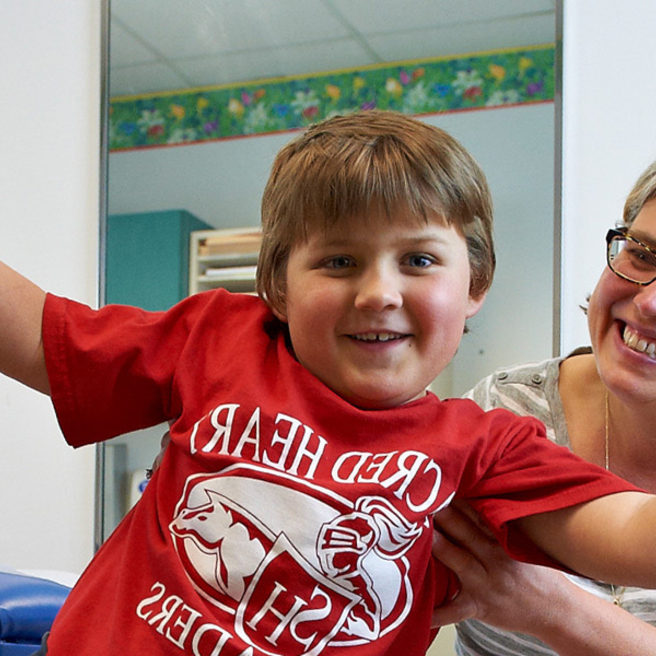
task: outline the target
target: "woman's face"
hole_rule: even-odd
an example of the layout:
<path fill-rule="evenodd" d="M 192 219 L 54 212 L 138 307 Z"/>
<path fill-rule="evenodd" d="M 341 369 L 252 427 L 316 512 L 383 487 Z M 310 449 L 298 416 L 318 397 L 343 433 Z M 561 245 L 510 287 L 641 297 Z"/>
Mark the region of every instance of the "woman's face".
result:
<path fill-rule="evenodd" d="M 607 267 L 603 272 L 589 303 L 588 320 L 592 344 L 601 378 L 610 390 L 627 401 L 656 403 L 656 282 L 644 287 L 622 279 Z M 656 198 L 645 204 L 628 232 L 649 247 L 656 248 Z"/>

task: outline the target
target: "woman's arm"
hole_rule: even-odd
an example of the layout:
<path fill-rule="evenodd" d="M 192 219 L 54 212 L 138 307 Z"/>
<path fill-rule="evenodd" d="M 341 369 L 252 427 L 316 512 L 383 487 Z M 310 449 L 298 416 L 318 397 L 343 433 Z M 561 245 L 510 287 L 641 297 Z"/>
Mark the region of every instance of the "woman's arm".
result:
<path fill-rule="evenodd" d="M 473 618 L 502 629 L 533 635 L 562 656 L 605 656 L 610 653 L 646 656 L 655 653 L 656 629 L 606 600 L 594 596 L 573 583 L 558 571 L 517 562 L 508 557 L 492 535 L 471 511 L 464 513 L 451 507 L 435 515 L 435 524 L 440 532 L 435 534 L 433 554 L 459 576 L 462 589 L 453 602 L 436 610 L 433 615 L 434 627 Z"/>
<path fill-rule="evenodd" d="M 41 335 L 43 311 L 46 295 L 43 290 L 4 264 L 0 262 L 0 372 L 46 394 L 50 391 L 47 375 Z"/>

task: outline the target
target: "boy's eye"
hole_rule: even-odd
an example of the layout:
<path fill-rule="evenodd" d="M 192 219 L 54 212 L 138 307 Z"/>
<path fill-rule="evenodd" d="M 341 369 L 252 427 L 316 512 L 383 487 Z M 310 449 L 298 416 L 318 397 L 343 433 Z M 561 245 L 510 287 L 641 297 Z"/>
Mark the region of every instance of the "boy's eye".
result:
<path fill-rule="evenodd" d="M 335 270 L 341 270 L 346 269 L 353 265 L 353 261 L 349 257 L 341 255 L 337 255 L 329 258 L 324 261 L 324 267 Z"/>
<path fill-rule="evenodd" d="M 406 262 L 408 266 L 415 268 L 426 268 L 436 263 L 435 258 L 429 255 L 422 253 L 414 253 L 416 254 L 411 254 L 406 257 Z"/>

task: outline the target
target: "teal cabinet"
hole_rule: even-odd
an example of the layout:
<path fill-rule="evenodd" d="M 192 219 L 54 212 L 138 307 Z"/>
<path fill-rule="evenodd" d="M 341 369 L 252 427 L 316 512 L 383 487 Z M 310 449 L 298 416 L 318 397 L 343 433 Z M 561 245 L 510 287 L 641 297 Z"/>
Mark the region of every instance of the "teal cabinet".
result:
<path fill-rule="evenodd" d="M 105 302 L 133 305 L 149 310 L 165 310 L 188 295 L 189 281 L 190 232 L 212 227 L 186 211 L 173 210 L 148 213 L 109 215 L 106 225 L 106 259 Z M 120 436 L 98 445 L 99 474 L 97 481 L 96 547 L 100 546 L 139 497 L 145 483 L 145 470 L 151 466 L 160 448 L 160 441 L 168 426 L 162 425 Z"/>
<path fill-rule="evenodd" d="M 189 235 L 191 231 L 208 229 L 212 227 L 184 209 L 143 213 L 110 215 L 107 220 L 106 240 L 105 303 L 117 303 L 137 306 L 149 310 L 165 310 L 188 295 L 189 283 Z"/>

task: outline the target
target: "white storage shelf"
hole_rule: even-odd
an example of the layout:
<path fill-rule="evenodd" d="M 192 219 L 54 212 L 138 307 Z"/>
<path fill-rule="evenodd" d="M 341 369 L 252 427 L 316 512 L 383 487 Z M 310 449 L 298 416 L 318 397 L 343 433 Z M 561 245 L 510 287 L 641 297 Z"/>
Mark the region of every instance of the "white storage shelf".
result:
<path fill-rule="evenodd" d="M 190 294 L 217 288 L 224 288 L 234 292 L 255 293 L 255 277 L 260 241 L 260 231 L 255 228 L 212 230 L 195 231 L 190 234 L 190 267 L 189 290 Z"/>

